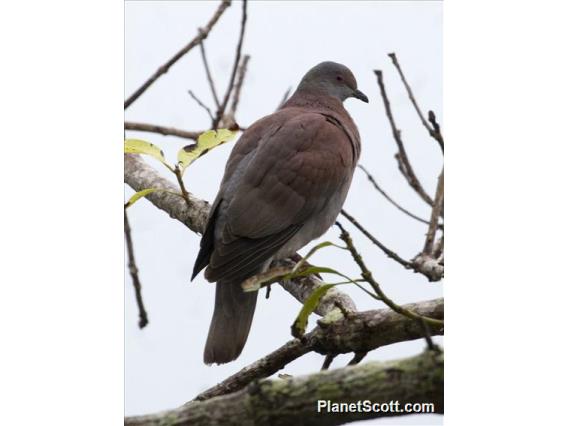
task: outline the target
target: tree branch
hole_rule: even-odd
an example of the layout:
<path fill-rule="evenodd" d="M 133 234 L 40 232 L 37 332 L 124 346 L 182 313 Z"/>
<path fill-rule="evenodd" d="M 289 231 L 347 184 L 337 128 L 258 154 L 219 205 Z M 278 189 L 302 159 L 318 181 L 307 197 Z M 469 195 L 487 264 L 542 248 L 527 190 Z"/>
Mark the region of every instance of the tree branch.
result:
<path fill-rule="evenodd" d="M 410 100 L 420 119 L 423 125 L 427 130 L 430 136 L 436 140 L 440 146 L 443 152 L 444 150 L 444 141 L 440 131 L 440 128 L 437 122 L 433 111 L 429 111 L 428 118 L 432 126 L 429 125 L 424 116 L 415 98 L 411 88 L 406 79 L 399 64 L 395 53 L 390 53 L 388 55 L 392 61 L 405 87 Z"/>
<path fill-rule="evenodd" d="M 192 90 L 188 90 L 188 93 L 197 104 L 207 113 L 211 120 L 215 119 L 214 118 L 212 113 L 208 106 L 202 101 L 195 94 Z"/>
<path fill-rule="evenodd" d="M 127 214 L 125 209 L 124 214 L 124 228 L 128 258 L 128 266 L 135 292 L 135 296 L 139 314 L 139 320 L 138 325 L 141 330 L 143 328 L 149 323 L 141 292 L 141 283 L 138 274 L 138 270 L 135 259 L 130 227 Z"/>
<path fill-rule="evenodd" d="M 213 99 L 217 108 L 219 108 L 220 104 L 217 93 L 212 75 L 210 69 L 207 58 L 203 39 L 200 44 L 199 43 L 201 55 L 206 74 L 207 79 L 211 90 Z"/>
<path fill-rule="evenodd" d="M 443 388 L 443 354 L 432 351 L 427 351 L 417 356 L 385 363 L 374 362 L 298 377 L 263 381 L 251 384 L 247 388 L 233 394 L 210 399 L 206 401 L 194 401 L 177 409 L 152 415 L 126 418 L 125 424 L 129 426 L 190 425 L 194 426 L 237 425 L 259 425 L 281 426 L 294 424 L 327 426 L 386 416 L 400 416 L 408 413 L 404 411 L 405 404 L 425 403 L 421 407 L 432 407 L 432 412 L 444 413 Z M 323 409 L 318 411 L 318 405 L 326 401 L 333 403 L 355 403 L 367 400 L 379 403 L 394 401 L 393 409 L 377 411 L 354 410 L 338 413 Z"/>
<path fill-rule="evenodd" d="M 162 75 L 168 72 L 169 68 L 193 48 L 201 43 L 208 35 L 211 30 L 225 10 L 230 6 L 231 2 L 230 0 L 223 0 L 214 14 L 205 27 L 198 30 L 198 34 L 192 40 L 165 63 L 162 65 L 124 102 L 124 109 L 128 108 L 132 103 L 136 100 Z"/>
<path fill-rule="evenodd" d="M 174 128 L 151 124 L 144 123 L 130 122 L 125 122 L 124 125 L 125 130 L 129 130 L 146 132 L 155 133 L 167 136 L 175 136 L 192 140 L 196 140 L 203 131 L 187 131 Z"/>
<path fill-rule="evenodd" d="M 424 254 L 431 255 L 433 254 L 433 249 L 435 236 L 437 228 L 437 223 L 442 211 L 444 198 L 444 171 L 443 169 L 439 176 L 437 186 L 434 205 L 432 208 L 429 228 L 426 236 L 425 243 L 423 251 Z"/>
<path fill-rule="evenodd" d="M 212 128 L 216 129 L 223 118 L 231 93 L 233 89 L 237 71 L 240 61 L 241 54 L 247 18 L 247 0 L 243 0 L 242 5 L 242 15 L 239 39 L 237 44 L 234 63 L 228 86 L 221 104 L 217 111 L 216 117 L 212 124 Z"/>
<path fill-rule="evenodd" d="M 243 59 L 240 66 L 238 70 L 237 77 L 234 89 L 232 103 L 228 115 L 235 122 L 235 116 L 236 112 L 240 99 L 240 95 L 242 87 L 244 82 L 244 78 L 247 70 L 248 63 L 250 59 L 250 55 L 244 55 Z"/>
<path fill-rule="evenodd" d="M 410 217 L 416 220 L 425 224 L 429 225 L 430 222 L 417 216 L 401 206 L 396 202 L 379 186 L 377 182 L 373 176 L 363 165 L 359 164 L 357 167 L 363 171 L 366 175 L 368 179 L 377 191 L 385 197 L 391 204 L 404 213 Z"/>
<path fill-rule="evenodd" d="M 374 237 L 370 232 L 365 229 L 356 219 L 343 209 L 342 208 L 341 214 L 345 217 L 371 241 L 377 246 L 390 258 L 394 260 L 400 264 L 407 269 L 412 269 L 412 263 L 402 258 L 397 254 L 393 251 L 388 248 Z"/>
<path fill-rule="evenodd" d="M 391 109 L 389 100 L 384 85 L 382 71 L 376 69 L 375 72 L 383 101 L 386 114 L 390 124 L 393 136 L 398 147 L 398 153 L 396 157 L 399 162 L 399 168 L 401 172 L 407 180 L 408 183 L 425 202 L 431 206 L 433 205 L 433 201 L 423 188 L 420 182 L 416 176 L 409 161 L 403 142 L 400 135 L 400 130 L 397 129 Z"/>
<path fill-rule="evenodd" d="M 443 321 L 433 318 L 423 316 L 405 308 L 397 304 L 386 295 L 382 290 L 378 282 L 374 278 L 371 272 L 366 266 L 360 253 L 359 253 L 354 245 L 349 233 L 348 233 L 338 221 L 336 224 L 341 230 L 340 238 L 344 241 L 354 260 L 360 268 L 362 278 L 369 283 L 381 301 L 382 301 L 394 311 L 409 318 L 419 321 L 425 321 L 430 325 L 441 327 L 443 326 Z"/>
<path fill-rule="evenodd" d="M 194 400 L 202 400 L 234 392 L 241 389 L 253 381 L 270 376 L 286 366 L 290 362 L 312 351 L 327 355 L 353 352 L 360 353 L 368 352 L 380 347 L 400 342 L 422 338 L 424 334 L 422 325 L 416 321 L 401 315 L 390 309 L 381 309 L 361 312 L 350 312 L 348 316 L 344 316 L 334 321 L 329 316 L 319 320 L 316 328 L 301 339 L 293 339 L 272 353 L 256 361 L 220 383 L 198 395 Z M 444 304 L 443 299 L 436 299 L 428 301 L 404 305 L 404 308 L 421 315 L 439 319 L 443 318 Z M 443 331 L 441 327 L 432 327 L 431 335 L 440 335 Z"/>

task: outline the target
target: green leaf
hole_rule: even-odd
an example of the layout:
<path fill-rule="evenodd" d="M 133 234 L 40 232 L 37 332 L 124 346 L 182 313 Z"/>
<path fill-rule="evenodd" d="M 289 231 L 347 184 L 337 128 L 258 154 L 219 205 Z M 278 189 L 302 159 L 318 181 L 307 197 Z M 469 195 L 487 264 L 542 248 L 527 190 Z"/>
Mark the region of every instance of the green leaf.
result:
<path fill-rule="evenodd" d="M 292 335 L 297 338 L 299 338 L 304 335 L 309 315 L 314 312 L 318 305 L 322 297 L 332 288 L 338 284 L 325 284 L 316 289 L 306 300 L 300 312 L 297 317 L 292 326 Z"/>
<path fill-rule="evenodd" d="M 124 153 L 133 153 L 140 154 L 149 155 L 153 157 L 164 164 L 171 170 L 173 169 L 168 165 L 165 159 L 163 152 L 160 148 L 153 144 L 143 140 L 137 139 L 126 139 L 124 142 Z"/>
<path fill-rule="evenodd" d="M 215 147 L 231 140 L 236 136 L 236 132 L 226 129 L 221 129 L 217 130 L 209 130 L 201 134 L 198 138 L 198 142 L 184 147 L 178 152 L 178 166 L 181 170 L 182 173 L 191 163 Z"/>

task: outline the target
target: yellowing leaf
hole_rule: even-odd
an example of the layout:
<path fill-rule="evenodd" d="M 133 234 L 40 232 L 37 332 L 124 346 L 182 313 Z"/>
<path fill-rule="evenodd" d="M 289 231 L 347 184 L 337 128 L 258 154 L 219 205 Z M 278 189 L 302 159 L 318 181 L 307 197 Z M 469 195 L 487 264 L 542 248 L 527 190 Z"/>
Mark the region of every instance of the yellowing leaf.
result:
<path fill-rule="evenodd" d="M 178 193 L 166 189 L 160 188 L 149 188 L 137 192 L 130 197 L 130 198 L 124 206 L 126 208 L 130 207 L 132 205 L 141 198 L 145 197 L 150 194 L 157 191 L 164 191 L 169 193 L 173 195 L 176 195 L 182 197 L 182 195 Z"/>
<path fill-rule="evenodd" d="M 321 299 L 330 289 L 337 284 L 325 284 L 318 288 L 306 299 L 302 308 L 291 328 L 292 330 L 292 334 L 294 337 L 299 338 L 304 335 L 309 315 L 314 312 L 318 305 Z"/>
<path fill-rule="evenodd" d="M 231 140 L 236 136 L 236 132 L 226 129 L 221 129 L 217 130 L 209 130 L 201 134 L 198 138 L 197 143 L 183 147 L 178 153 L 178 165 L 182 172 L 195 160 L 206 153 L 213 148 Z"/>
<path fill-rule="evenodd" d="M 165 165 L 171 170 L 171 167 L 166 163 L 165 158 L 163 152 L 160 148 L 153 144 L 143 140 L 137 139 L 126 139 L 124 142 L 124 153 L 133 153 L 140 154 L 149 155 L 155 158 L 161 162 Z"/>

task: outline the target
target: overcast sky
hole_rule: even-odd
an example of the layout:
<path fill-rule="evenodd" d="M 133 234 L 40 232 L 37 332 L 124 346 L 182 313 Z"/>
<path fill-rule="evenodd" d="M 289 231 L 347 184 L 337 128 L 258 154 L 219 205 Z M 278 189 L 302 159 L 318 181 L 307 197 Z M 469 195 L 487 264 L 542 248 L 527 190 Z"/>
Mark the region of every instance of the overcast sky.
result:
<path fill-rule="evenodd" d="M 363 149 L 360 163 L 366 166 L 389 193 L 404 206 L 423 218 L 429 218 L 428 207 L 411 191 L 396 168 L 395 147 L 372 69 L 382 69 L 394 114 L 416 172 L 428 192 L 433 194 L 442 161 L 437 144 L 426 134 L 386 53 L 395 51 L 423 110 L 433 109 L 442 122 L 442 2 L 256 2 L 250 2 L 243 52 L 251 55 L 236 120 L 244 127 L 274 110 L 288 87 L 295 87 L 309 67 L 328 59 L 350 66 L 370 104 L 348 99 L 345 104 L 360 129 Z M 226 365 L 209 367 L 202 364 L 202 354 L 213 306 L 214 288 L 200 276 L 191 285 L 189 279 L 200 238 L 143 199 L 129 210 L 137 260 L 150 323 L 143 331 L 137 328 L 137 311 L 129 275 L 125 287 L 125 415 L 149 413 L 178 406 L 291 339 L 289 327 L 302 305 L 276 285 L 269 300 L 260 297 L 248 342 L 238 360 Z M 197 28 L 207 23 L 218 2 L 176 2 L 130 1 L 125 4 L 125 88 L 127 96 L 176 51 L 194 37 Z M 193 49 L 126 111 L 126 119 L 192 130 L 206 129 L 211 121 L 186 93 L 189 88 L 213 107 L 198 49 Z M 383 199 L 358 170 L 344 207 L 385 244 L 409 260 L 420 250 L 427 227 L 402 214 Z M 348 224 L 355 242 L 387 294 L 399 304 L 441 297 L 441 283 L 429 283 L 423 276 L 410 273 L 388 258 Z M 205 42 L 211 66 L 219 92 L 224 90 L 231 68 L 240 25 L 241 3 L 235 2 L 224 14 Z M 210 202 L 215 197 L 231 144 L 226 144 L 198 160 L 184 175 L 187 189 Z M 423 340 L 387 346 L 371 352 L 365 360 L 385 360 L 410 356 L 424 350 Z M 359 271 L 347 253 L 325 248 L 312 261 L 319 265 L 330 265 L 354 277 Z M 171 163 L 178 149 L 190 141 L 146 133 L 127 132 L 161 146 Z M 311 353 L 288 365 L 282 372 L 297 375 L 318 371 L 323 361 L 322 355 Z M 368 421 L 369 424 L 441 424 L 441 416 L 432 415 Z M 361 310 L 384 307 L 355 288 L 344 287 Z M 333 228 L 321 240 L 338 241 L 338 231 Z M 351 356 L 345 354 L 334 361 L 335 368 L 346 364 Z M 148 159 L 165 177 L 169 173 L 163 166 Z M 133 192 L 127 187 L 126 197 Z"/>

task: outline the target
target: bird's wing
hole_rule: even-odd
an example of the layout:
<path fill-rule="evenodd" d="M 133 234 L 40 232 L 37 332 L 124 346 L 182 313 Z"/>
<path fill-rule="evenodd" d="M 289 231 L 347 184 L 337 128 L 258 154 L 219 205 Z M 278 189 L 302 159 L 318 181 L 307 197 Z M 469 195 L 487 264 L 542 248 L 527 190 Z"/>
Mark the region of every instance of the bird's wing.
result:
<path fill-rule="evenodd" d="M 351 176 L 355 161 L 350 139 L 343 129 L 320 114 L 304 112 L 300 114 L 283 114 L 279 124 L 269 132 L 269 137 L 261 136 L 255 147 L 246 154 L 241 162 L 246 158 L 246 168 L 233 167 L 232 176 L 229 163 L 221 190 L 217 200 L 218 210 L 214 219 L 215 227 L 213 247 L 206 276 L 211 282 L 220 279 L 244 279 L 253 274 L 302 228 L 306 221 L 324 210 L 329 199 Z M 241 151 L 235 146 L 235 157 Z"/>

